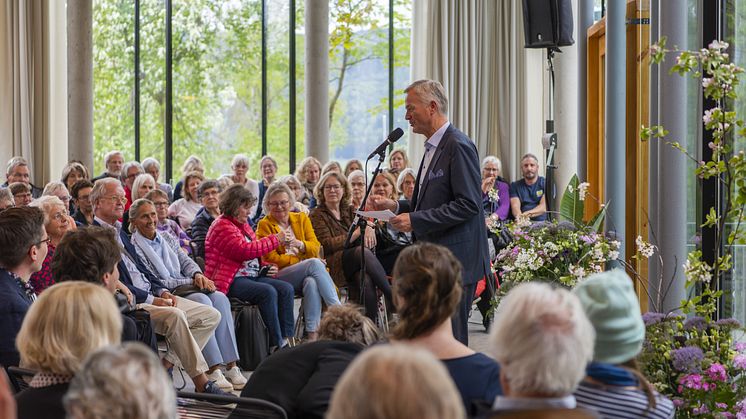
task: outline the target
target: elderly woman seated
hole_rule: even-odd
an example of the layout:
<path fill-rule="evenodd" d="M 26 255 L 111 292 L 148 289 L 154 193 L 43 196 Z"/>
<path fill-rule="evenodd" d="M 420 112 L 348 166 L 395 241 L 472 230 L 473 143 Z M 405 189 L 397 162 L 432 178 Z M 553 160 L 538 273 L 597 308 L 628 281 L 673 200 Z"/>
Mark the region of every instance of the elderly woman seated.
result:
<path fill-rule="evenodd" d="M 77 161 L 71 161 L 63 168 L 62 175 L 60 180 L 65 186 L 67 190 L 71 192 L 74 184 L 80 180 L 88 180 L 90 177 L 87 168 L 81 163 Z M 69 205 L 70 203 L 69 211 L 72 215 L 76 209 L 74 205 L 74 201 L 70 200 Z"/>
<path fill-rule="evenodd" d="M 157 216 L 153 202 L 143 199 L 134 201 L 129 211 L 133 230 L 132 243 L 135 247 L 137 254 L 144 263 L 146 268 L 162 282 L 173 294 L 214 308 L 220 312 L 221 318 L 215 331 L 201 351 L 209 367 L 207 378 L 216 382 L 221 388 L 242 389 L 246 382 L 235 362 L 239 359 L 230 304 L 225 294 L 216 290 L 214 282 L 203 275 L 198 265 L 179 248 L 179 244 L 170 236 L 156 231 Z M 224 377 L 219 367 L 225 364 L 227 371 Z"/>
<path fill-rule="evenodd" d="M 460 419 L 466 416 L 454 384 L 449 378 L 445 368 L 427 351 L 399 345 L 379 345 L 364 352 L 352 363 L 342 376 L 333 393 L 327 419 L 405 419 L 414 418 L 443 419 Z"/>
<path fill-rule="evenodd" d="M 71 382 L 64 404 L 68 419 L 132 418 L 177 419 L 176 393 L 165 371 L 160 367 L 158 357 L 142 345 L 130 343 L 121 347 L 109 346 L 92 353 L 83 364 L 79 372 Z"/>
<path fill-rule="evenodd" d="M 364 197 L 366 190 L 365 176 L 362 170 L 354 170 L 346 177 L 351 187 L 351 205 L 354 209 L 358 209 L 360 206 Z"/>
<path fill-rule="evenodd" d="M 402 199 L 411 200 L 414 192 L 416 179 L 416 172 L 410 168 L 406 168 L 399 173 L 397 180 L 397 189 L 401 195 Z"/>
<path fill-rule="evenodd" d="M 243 154 L 236 154 L 233 158 L 231 164 L 232 174 L 227 176 L 229 177 L 233 184 L 238 184 L 242 185 L 250 191 L 254 197 L 258 197 L 260 191 L 258 182 L 252 179 L 247 176 L 250 166 L 249 158 Z M 259 202 L 251 208 L 250 219 L 253 219 L 258 211 Z"/>
<path fill-rule="evenodd" d="M 198 189 L 198 196 L 203 206 L 198 212 L 192 223 L 191 230 L 192 244 L 193 242 L 195 256 L 204 258 L 204 246 L 208 230 L 216 218 L 220 215 L 219 202 L 219 196 L 221 189 L 217 181 L 213 180 L 207 180 L 202 183 Z"/>
<path fill-rule="evenodd" d="M 279 178 L 278 181 L 280 183 L 286 184 L 290 189 L 293 193 L 295 202 L 294 206 L 291 209 L 292 212 L 302 212 L 308 215 L 310 211 L 308 206 L 302 203 L 303 200 L 306 195 L 306 190 L 302 187 L 300 182 L 295 175 L 286 175 Z"/>
<path fill-rule="evenodd" d="M 169 203 L 167 194 L 163 191 L 159 189 L 154 189 L 146 194 L 144 198 L 152 202 L 155 206 L 158 218 L 157 228 L 159 232 L 170 235 L 173 238 L 178 241 L 181 248 L 188 253 L 191 253 L 190 244 L 190 238 L 178 223 L 168 217 L 168 213 Z"/>
<path fill-rule="evenodd" d="M 275 183 L 268 188 L 264 201 L 264 211 L 266 215 L 259 223 L 256 236 L 261 238 L 284 231 L 285 240 L 279 247 L 263 256 L 263 261 L 277 265 L 279 272 L 276 277 L 291 284 L 298 295 L 302 293 L 306 330 L 309 340 L 315 340 L 321 315 L 322 301 L 328 306 L 341 304 L 334 283 L 326 269 L 326 265 L 319 258 L 320 244 L 316 237 L 310 220 L 306 214 L 288 211 L 294 204 L 293 194 L 285 184 Z"/>
<path fill-rule="evenodd" d="M 15 207 L 13 196 L 11 192 L 8 188 L 0 188 L 0 211 L 4 210 L 11 207 Z"/>
<path fill-rule="evenodd" d="M 45 224 L 45 229 L 49 238 L 47 254 L 39 271 L 31 275 L 29 282 L 37 294 L 41 294 L 45 289 L 51 286 L 55 283 L 51 270 L 51 263 L 55 250 L 65 233 L 76 228 L 76 226 L 74 222 L 67 212 L 67 207 L 60 199 L 55 196 L 45 195 L 31 202 L 28 206 L 38 207 L 44 212 Z"/>
<path fill-rule="evenodd" d="M 413 240 L 411 232 L 402 232 L 395 229 L 387 222 L 383 221 L 379 221 L 375 223 L 376 233 L 376 257 L 380 262 L 387 274 L 391 274 L 397 258 L 402 249 L 412 244 Z M 399 195 L 396 188 L 396 180 L 393 175 L 387 172 L 381 172 L 376 177 L 373 184 L 372 193 L 381 196 L 397 201 Z"/>
<path fill-rule="evenodd" d="M 68 389 L 70 381 L 78 371 L 84 359 L 90 352 L 108 345 L 119 344 L 122 326 L 119 311 L 114 300 L 105 288 L 85 282 L 71 281 L 55 285 L 40 296 L 27 313 L 16 341 L 21 357 L 21 366 L 37 372 L 27 389 L 17 395 L 18 409 L 18 419 L 34 418 L 64 419 L 63 397 Z"/>
<path fill-rule="evenodd" d="M 201 182 L 205 179 L 201 172 L 192 172 L 185 175 L 184 180 L 183 198 L 174 201 L 168 208 L 168 216 L 176 219 L 183 230 L 188 230 L 194 218 L 201 207 L 197 197 L 197 190 Z"/>
<path fill-rule="evenodd" d="M 461 395 L 467 413 L 475 412 L 474 403 L 485 402 L 490 403 L 497 395 L 502 394 L 500 383 L 500 368 L 494 360 L 466 346 L 453 337 L 451 319 L 460 304 L 462 292 L 461 281 L 461 264 L 447 248 L 430 243 L 414 244 L 402 251 L 394 269 L 394 297 L 399 313 L 400 319 L 393 331 L 392 338 L 397 341 L 428 350 L 444 363 Z"/>
<path fill-rule="evenodd" d="M 14 202 L 14 206 L 19 207 L 28 205 L 33 199 L 32 194 L 32 188 L 30 184 L 22 182 L 9 183 L 8 188 L 11 192 L 13 196 Z"/>
<path fill-rule="evenodd" d="M 573 418 L 593 418 L 597 416 L 591 412 L 578 408 L 573 393 L 584 376 L 586 367 L 593 357 L 594 329 L 584 312 L 577 297 L 566 290 L 552 287 L 545 283 L 531 282 L 518 285 L 509 292 L 498 307 L 489 339 L 494 357 L 501 366 L 500 379 L 504 395 L 496 398 L 493 405 L 493 417 L 521 417 L 544 418 L 552 417 Z"/>
<path fill-rule="evenodd" d="M 222 213 L 212 224 L 208 232 L 205 244 L 206 265 L 205 274 L 215 282 L 217 289 L 231 297 L 259 305 L 261 315 L 268 327 L 272 345 L 282 347 L 287 345 L 287 338 L 292 337 L 294 333 L 293 303 L 294 291 L 292 285 L 273 278 L 277 273 L 277 266 L 262 264 L 261 258 L 274 250 L 285 241 L 284 231 L 258 239 L 248 222 L 251 207 L 256 204 L 256 198 L 242 185 L 231 185 L 220 196 L 219 206 Z"/>
<path fill-rule="evenodd" d="M 151 175 L 153 179 L 157 182 L 159 181 L 160 169 L 160 164 L 158 160 L 152 157 L 147 157 L 142 162 L 142 166 L 146 173 Z M 171 185 L 167 183 L 158 183 L 158 188 L 166 192 L 168 196 L 170 202 L 173 198 L 173 189 Z"/>
<path fill-rule="evenodd" d="M 322 418 L 327 410 L 330 398 L 338 379 L 355 357 L 367 347 L 379 342 L 383 337 L 377 327 L 355 307 L 348 305 L 338 305 L 329 308 L 324 314 L 319 327 L 319 340 L 278 352 L 261 363 L 251 376 L 249 382 L 242 392 L 241 396 L 267 400 L 280 405 L 286 410 L 289 418 Z"/>

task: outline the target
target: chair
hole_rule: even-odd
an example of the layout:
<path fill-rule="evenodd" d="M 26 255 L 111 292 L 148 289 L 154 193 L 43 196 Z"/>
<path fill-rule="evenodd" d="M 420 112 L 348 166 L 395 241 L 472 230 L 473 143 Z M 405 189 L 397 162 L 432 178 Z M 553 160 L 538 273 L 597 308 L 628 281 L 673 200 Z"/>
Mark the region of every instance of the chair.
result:
<path fill-rule="evenodd" d="M 202 419 L 221 418 L 240 419 L 244 418 L 261 419 L 287 419 L 287 415 L 283 408 L 276 404 L 265 400 L 252 398 L 224 396 L 180 391 L 177 395 L 177 409 L 180 418 L 198 418 Z"/>
<path fill-rule="evenodd" d="M 12 366 L 7 368 L 9 379 L 15 393 L 19 393 L 29 387 L 29 383 L 33 377 L 36 373 L 35 371 L 27 369 Z"/>

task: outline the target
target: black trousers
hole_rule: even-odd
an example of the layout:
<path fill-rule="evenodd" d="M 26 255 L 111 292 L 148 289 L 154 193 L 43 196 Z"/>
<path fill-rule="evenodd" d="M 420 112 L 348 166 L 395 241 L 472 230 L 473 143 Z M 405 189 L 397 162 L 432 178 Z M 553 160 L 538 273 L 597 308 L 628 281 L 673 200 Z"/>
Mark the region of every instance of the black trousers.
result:
<path fill-rule="evenodd" d="M 462 300 L 452 318 L 452 325 L 454 337 L 465 345 L 468 345 L 468 321 L 476 288 L 476 284 L 472 284 L 468 285 L 464 285 L 463 288 Z"/>

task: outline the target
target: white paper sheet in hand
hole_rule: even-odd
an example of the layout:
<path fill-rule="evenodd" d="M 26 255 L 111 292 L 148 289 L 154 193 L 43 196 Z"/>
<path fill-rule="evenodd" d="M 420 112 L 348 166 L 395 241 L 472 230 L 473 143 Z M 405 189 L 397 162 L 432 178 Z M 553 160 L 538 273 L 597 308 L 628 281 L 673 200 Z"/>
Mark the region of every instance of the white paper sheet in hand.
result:
<path fill-rule="evenodd" d="M 359 216 L 367 218 L 371 218 L 383 221 L 388 221 L 392 218 L 396 216 L 392 211 L 388 210 L 382 211 L 355 211 Z"/>

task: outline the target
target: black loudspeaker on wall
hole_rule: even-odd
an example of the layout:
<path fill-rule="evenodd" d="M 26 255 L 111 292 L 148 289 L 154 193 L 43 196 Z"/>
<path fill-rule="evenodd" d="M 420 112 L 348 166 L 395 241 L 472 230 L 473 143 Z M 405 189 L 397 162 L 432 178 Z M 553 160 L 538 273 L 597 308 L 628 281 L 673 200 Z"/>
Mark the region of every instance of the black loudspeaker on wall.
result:
<path fill-rule="evenodd" d="M 523 13 L 525 44 L 525 48 L 555 48 L 574 44 L 573 33 L 573 23 L 572 0 L 523 0 Z"/>

